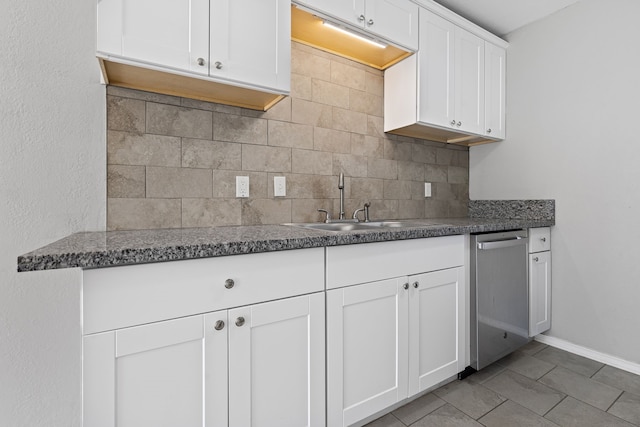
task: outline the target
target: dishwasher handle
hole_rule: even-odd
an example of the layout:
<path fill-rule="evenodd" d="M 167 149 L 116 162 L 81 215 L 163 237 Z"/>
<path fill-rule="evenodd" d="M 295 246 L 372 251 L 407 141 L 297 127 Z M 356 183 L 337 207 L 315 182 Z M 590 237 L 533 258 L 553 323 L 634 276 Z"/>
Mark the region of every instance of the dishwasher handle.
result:
<path fill-rule="evenodd" d="M 496 241 L 482 242 L 478 242 L 478 250 L 487 250 L 498 249 L 516 246 L 523 245 L 527 244 L 528 238 L 526 237 L 518 237 L 510 239 Z"/>

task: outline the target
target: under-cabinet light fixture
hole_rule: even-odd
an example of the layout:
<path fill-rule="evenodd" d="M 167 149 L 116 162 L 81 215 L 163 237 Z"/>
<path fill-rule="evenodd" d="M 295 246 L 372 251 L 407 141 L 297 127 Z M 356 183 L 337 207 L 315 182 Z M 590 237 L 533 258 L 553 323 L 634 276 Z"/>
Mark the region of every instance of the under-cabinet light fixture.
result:
<path fill-rule="evenodd" d="M 376 41 L 357 34 L 353 32 L 347 30 L 329 22 L 323 20 L 323 24 L 327 27 L 360 40 L 368 43 L 379 48 L 383 49 L 387 47 L 386 45 Z"/>

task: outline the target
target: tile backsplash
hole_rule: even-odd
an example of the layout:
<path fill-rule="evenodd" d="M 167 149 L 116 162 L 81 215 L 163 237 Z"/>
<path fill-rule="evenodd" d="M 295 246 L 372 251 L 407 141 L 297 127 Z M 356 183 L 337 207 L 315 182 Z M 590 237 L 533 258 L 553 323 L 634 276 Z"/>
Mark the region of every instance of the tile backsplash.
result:
<path fill-rule="evenodd" d="M 107 228 L 111 230 L 198 227 L 320 221 L 322 217 L 316 209 L 329 209 L 336 218 L 339 208 L 338 174 L 345 174 L 345 206 L 348 215 L 368 201 L 372 219 L 455 217 L 467 216 L 469 197 L 468 148 L 383 133 L 383 72 L 294 42 L 292 46 L 291 94 L 267 112 L 263 112 L 110 86 L 107 90 Z M 235 176 L 250 176 L 250 198 L 235 198 Z M 273 197 L 274 176 L 286 176 L 286 197 Z M 432 182 L 432 198 L 424 198 L 424 182 Z"/>

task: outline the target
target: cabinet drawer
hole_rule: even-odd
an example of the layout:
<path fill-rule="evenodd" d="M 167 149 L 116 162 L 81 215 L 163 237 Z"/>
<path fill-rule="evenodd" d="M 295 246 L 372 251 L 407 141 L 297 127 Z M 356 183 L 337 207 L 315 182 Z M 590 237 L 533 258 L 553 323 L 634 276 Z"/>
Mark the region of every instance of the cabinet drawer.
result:
<path fill-rule="evenodd" d="M 338 288 L 363 283 L 437 270 L 464 265 L 464 235 L 442 237 L 341 246 L 327 248 L 327 289 Z"/>
<path fill-rule="evenodd" d="M 324 248 L 307 249 L 232 256 L 88 270 L 83 271 L 83 333 L 87 334 L 180 317 L 320 291 L 324 290 Z M 225 287 L 227 279 L 233 280 L 233 288 Z"/>
<path fill-rule="evenodd" d="M 529 252 L 532 253 L 544 251 L 548 251 L 551 249 L 550 232 L 550 227 L 543 227 L 541 228 L 533 228 L 529 229 Z"/>

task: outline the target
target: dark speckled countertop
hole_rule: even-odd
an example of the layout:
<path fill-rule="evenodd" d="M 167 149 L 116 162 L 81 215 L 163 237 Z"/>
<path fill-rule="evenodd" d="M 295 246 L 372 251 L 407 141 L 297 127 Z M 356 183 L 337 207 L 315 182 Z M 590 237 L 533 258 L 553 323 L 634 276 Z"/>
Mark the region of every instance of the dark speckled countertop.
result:
<path fill-rule="evenodd" d="M 296 249 L 433 237 L 508 230 L 512 229 L 553 226 L 556 218 L 547 216 L 539 218 L 501 219 L 497 218 L 470 218 L 410 220 L 414 223 L 419 222 L 421 226 L 417 226 L 351 231 L 322 231 L 285 225 L 232 226 L 207 228 L 96 232 L 76 233 L 46 246 L 18 257 L 18 272 L 66 268 L 95 268 L 157 262 Z"/>

